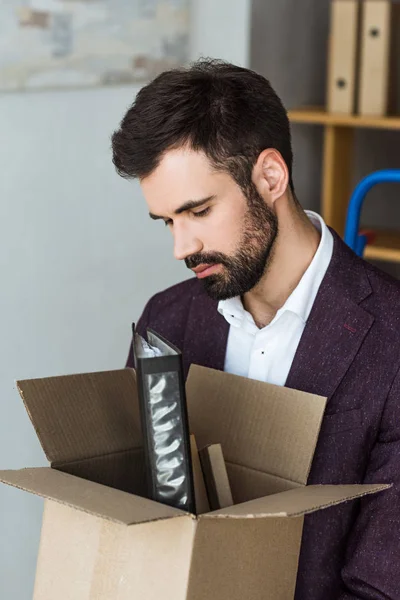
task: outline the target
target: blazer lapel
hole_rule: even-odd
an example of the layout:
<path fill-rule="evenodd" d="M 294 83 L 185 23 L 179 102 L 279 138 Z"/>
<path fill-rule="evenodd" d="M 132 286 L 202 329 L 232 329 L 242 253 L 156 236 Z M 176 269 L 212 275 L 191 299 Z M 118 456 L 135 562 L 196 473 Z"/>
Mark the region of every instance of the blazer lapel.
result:
<path fill-rule="evenodd" d="M 298 347 L 285 386 L 329 397 L 334 393 L 353 361 L 374 320 L 373 316 L 360 306 L 361 302 L 371 294 L 372 290 L 362 260 L 356 257 L 335 232 L 331 230 L 334 237 L 334 250 L 332 259 L 315 301 Z M 230 324 L 218 312 L 218 302 L 210 299 L 201 288 L 193 297 L 188 315 L 183 347 L 183 360 L 186 377 L 191 363 L 193 363 L 223 371 Z"/>
<path fill-rule="evenodd" d="M 183 346 L 183 358 L 185 375 L 187 375 L 191 363 L 219 370 L 223 370 L 229 329 L 229 325 L 223 316 L 218 313 L 218 302 L 210 299 L 202 289 L 198 294 L 193 297 L 188 316 Z"/>
<path fill-rule="evenodd" d="M 353 254 L 334 231 L 334 250 L 332 260 L 318 293 L 301 339 L 285 386 L 328 397 L 332 396 L 349 368 L 357 353 L 374 320 L 373 316 L 360 306 L 361 301 L 373 293 L 362 261 Z"/>

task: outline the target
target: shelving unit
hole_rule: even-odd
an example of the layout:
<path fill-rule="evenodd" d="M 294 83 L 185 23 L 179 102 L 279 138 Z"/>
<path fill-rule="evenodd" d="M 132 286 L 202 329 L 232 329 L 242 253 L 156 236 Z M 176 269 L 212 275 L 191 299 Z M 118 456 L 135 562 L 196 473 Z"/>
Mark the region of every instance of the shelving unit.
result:
<path fill-rule="evenodd" d="M 344 229 L 348 203 L 352 192 L 351 181 L 354 138 L 354 132 L 356 128 L 400 130 L 400 116 L 392 117 L 367 117 L 352 115 L 329 114 L 324 108 L 316 107 L 306 107 L 289 111 L 290 122 L 298 124 L 319 125 L 324 127 L 324 145 L 323 168 L 322 197 L 322 215 L 327 224 L 334 228 L 340 235 L 344 235 Z M 367 246 L 364 253 L 365 258 L 396 262 L 400 262 L 400 227 L 398 231 L 376 231 L 376 237 L 373 243 Z"/>

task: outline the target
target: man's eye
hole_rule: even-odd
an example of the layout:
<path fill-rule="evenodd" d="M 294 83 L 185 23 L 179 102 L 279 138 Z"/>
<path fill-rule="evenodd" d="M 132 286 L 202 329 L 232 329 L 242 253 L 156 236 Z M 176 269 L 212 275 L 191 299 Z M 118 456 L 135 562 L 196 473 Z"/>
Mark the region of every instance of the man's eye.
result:
<path fill-rule="evenodd" d="M 164 222 L 165 226 L 169 226 L 172 225 L 173 221 L 171 220 L 165 220 Z"/>
<path fill-rule="evenodd" d="M 193 213 L 195 217 L 204 217 L 209 214 L 209 213 L 211 209 L 212 208 L 208 207 L 207 208 L 199 212 Z"/>

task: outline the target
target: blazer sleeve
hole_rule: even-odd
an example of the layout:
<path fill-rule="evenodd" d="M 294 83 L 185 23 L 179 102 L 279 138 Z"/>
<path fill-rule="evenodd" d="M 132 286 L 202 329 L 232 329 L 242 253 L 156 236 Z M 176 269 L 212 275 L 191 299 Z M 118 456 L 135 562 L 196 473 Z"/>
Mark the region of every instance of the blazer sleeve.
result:
<path fill-rule="evenodd" d="M 371 453 L 364 483 L 388 483 L 394 485 L 389 489 L 362 499 L 360 512 L 352 530 L 347 548 L 345 565 L 342 571 L 343 591 L 338 600 L 399 600 L 400 596 L 400 372 L 399 370 L 388 395 L 376 442 Z"/>
<path fill-rule="evenodd" d="M 153 299 L 150 299 L 146 305 L 142 314 L 140 318 L 135 327 L 136 332 L 147 340 L 146 330 L 150 322 L 151 306 Z M 134 368 L 133 344 L 131 339 L 127 360 L 125 366 L 126 367 Z"/>

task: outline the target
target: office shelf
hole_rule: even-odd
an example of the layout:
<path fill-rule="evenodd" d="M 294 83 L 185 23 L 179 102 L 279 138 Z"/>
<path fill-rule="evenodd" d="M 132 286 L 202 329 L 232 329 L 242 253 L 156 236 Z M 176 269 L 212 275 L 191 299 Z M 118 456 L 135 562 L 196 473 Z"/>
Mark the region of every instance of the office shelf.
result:
<path fill-rule="evenodd" d="M 373 129 L 400 130 L 400 116 L 372 117 L 328 113 L 324 108 L 311 106 L 290 110 L 288 114 L 291 123 L 296 124 L 322 126 L 324 130 L 324 146 L 322 183 L 321 212 L 325 221 L 343 237 L 348 204 L 352 191 L 352 170 L 354 143 L 354 133 L 356 129 Z M 400 262 L 400 223 L 399 232 L 389 231 L 378 231 L 374 243 L 366 247 L 364 254 L 365 258 L 396 262 Z"/>

